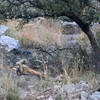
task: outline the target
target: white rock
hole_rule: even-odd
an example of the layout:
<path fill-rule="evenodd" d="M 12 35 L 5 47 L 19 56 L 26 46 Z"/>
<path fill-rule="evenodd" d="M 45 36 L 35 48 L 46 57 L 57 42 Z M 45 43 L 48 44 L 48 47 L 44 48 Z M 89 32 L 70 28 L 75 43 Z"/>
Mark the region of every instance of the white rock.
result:
<path fill-rule="evenodd" d="M 76 91 L 75 86 L 74 84 L 69 84 L 71 85 L 66 85 L 62 88 L 66 91 L 67 95 L 69 93 L 71 93 Z"/>
<path fill-rule="evenodd" d="M 80 80 L 79 85 L 82 89 L 82 90 L 86 90 L 90 87 L 89 86 L 86 82 L 82 81 L 81 81 Z"/>
<path fill-rule="evenodd" d="M 76 25 L 78 24 L 74 22 L 70 22 L 66 21 L 65 22 L 61 22 L 61 23 L 63 26 L 70 25 Z"/>
<path fill-rule="evenodd" d="M 87 83 L 83 81 L 80 81 L 79 83 L 67 85 L 63 86 L 63 88 L 65 92 L 67 97 L 71 94 L 72 97 L 76 97 L 81 96 L 82 98 L 82 100 L 88 100 L 86 99 L 88 95 L 86 91 L 87 91 L 89 87 Z"/>
<path fill-rule="evenodd" d="M 94 92 L 93 94 L 89 96 L 89 100 L 100 100 L 100 92 L 96 92 L 98 91 Z"/>
<path fill-rule="evenodd" d="M 3 35 L 6 31 L 8 28 L 8 27 L 4 25 L 0 25 L 0 35 Z"/>
<path fill-rule="evenodd" d="M 50 100 L 54 100 L 51 96 L 47 99 Z"/>
<path fill-rule="evenodd" d="M 81 94 L 81 100 L 87 100 L 88 96 L 88 93 L 84 91 L 82 91 Z"/>
<path fill-rule="evenodd" d="M 78 82 L 80 83 L 75 84 L 65 85 L 64 88 L 67 92 L 69 89 L 73 92 L 74 92 L 78 90 L 78 91 L 81 90 L 83 91 L 88 89 L 89 87 L 87 83 L 83 81 Z"/>
<path fill-rule="evenodd" d="M 0 39 L 0 44 L 5 47 L 5 48 L 8 52 L 14 49 L 18 49 L 20 45 L 19 46 L 19 41 L 14 39 L 15 38 L 13 38 L 6 36 L 1 36 Z"/>

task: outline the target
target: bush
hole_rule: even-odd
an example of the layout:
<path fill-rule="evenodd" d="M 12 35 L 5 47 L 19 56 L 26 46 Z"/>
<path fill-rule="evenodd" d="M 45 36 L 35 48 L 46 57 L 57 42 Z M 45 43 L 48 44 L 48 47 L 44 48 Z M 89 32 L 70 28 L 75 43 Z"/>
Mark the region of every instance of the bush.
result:
<path fill-rule="evenodd" d="M 19 100 L 19 96 L 16 90 L 15 89 L 11 90 L 13 89 L 9 89 L 7 95 L 7 100 Z"/>

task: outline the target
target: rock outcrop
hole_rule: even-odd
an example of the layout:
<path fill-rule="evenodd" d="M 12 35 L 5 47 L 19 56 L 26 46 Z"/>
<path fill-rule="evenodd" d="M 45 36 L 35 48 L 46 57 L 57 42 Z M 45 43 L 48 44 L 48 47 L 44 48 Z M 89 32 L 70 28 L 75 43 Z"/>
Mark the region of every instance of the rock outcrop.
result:
<path fill-rule="evenodd" d="M 4 25 L 0 25 L 0 36 L 4 34 L 8 28 L 8 27 Z"/>
<path fill-rule="evenodd" d="M 0 44 L 6 48 L 4 49 L 8 51 L 8 52 L 14 49 L 18 49 L 19 47 L 19 41 L 14 39 L 15 38 L 8 37 L 10 36 L 4 36 L 4 35 L 0 37 Z"/>
<path fill-rule="evenodd" d="M 7 31 L 8 27 L 4 25 L 0 25 L 0 43 L 5 49 L 6 50 L 9 52 L 10 51 L 14 49 L 18 49 L 20 46 L 19 41 L 14 39 L 14 38 L 7 36 L 5 36 L 5 32 Z"/>

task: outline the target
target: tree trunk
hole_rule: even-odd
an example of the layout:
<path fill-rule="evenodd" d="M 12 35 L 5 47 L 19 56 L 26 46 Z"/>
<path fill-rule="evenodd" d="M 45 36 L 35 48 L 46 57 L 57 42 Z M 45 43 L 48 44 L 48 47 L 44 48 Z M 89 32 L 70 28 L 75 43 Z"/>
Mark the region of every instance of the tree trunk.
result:
<path fill-rule="evenodd" d="M 84 30 L 86 31 L 83 30 L 85 33 L 90 41 L 92 47 L 94 51 L 94 52 L 98 52 L 99 51 L 99 47 L 96 40 L 93 32 L 89 29 L 88 30 Z"/>
<path fill-rule="evenodd" d="M 100 47 L 98 45 L 94 35 L 92 31 L 88 28 L 87 30 L 85 29 L 86 30 L 82 29 L 88 37 L 88 38 L 90 41 L 91 45 L 93 49 L 93 54 L 94 58 L 93 56 L 93 62 L 95 65 L 95 71 L 96 73 L 100 73 Z"/>
<path fill-rule="evenodd" d="M 85 29 L 85 33 L 88 37 L 90 41 L 91 45 L 93 49 L 94 54 L 92 55 L 94 56 L 93 59 L 94 57 L 93 61 L 95 65 L 95 72 L 100 73 L 100 48 L 97 43 L 94 35 L 92 31 L 90 29 L 86 31 Z"/>
<path fill-rule="evenodd" d="M 66 15 L 67 16 L 77 23 L 82 30 L 87 36 L 90 41 L 91 45 L 93 49 L 94 55 L 94 60 L 93 61 L 95 65 L 96 72 L 99 72 L 100 74 L 100 48 L 97 43 L 94 35 L 92 31 L 90 30 L 89 25 L 90 24 L 86 23 L 81 19 L 77 16 L 76 16 L 72 13 L 69 14 L 68 12 Z"/>
<path fill-rule="evenodd" d="M 91 45 L 93 49 L 93 64 L 95 64 L 95 69 L 94 69 L 96 73 L 100 73 L 100 47 L 98 45 L 93 32 L 92 32 L 88 26 L 83 27 L 85 28 L 81 27 L 81 28 L 87 36 L 90 41 Z"/>

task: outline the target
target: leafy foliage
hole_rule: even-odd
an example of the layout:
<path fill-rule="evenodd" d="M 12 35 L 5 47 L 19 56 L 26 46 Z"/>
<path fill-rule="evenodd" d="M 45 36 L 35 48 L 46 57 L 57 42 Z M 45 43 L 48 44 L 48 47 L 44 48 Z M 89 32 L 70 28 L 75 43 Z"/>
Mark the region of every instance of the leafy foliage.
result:
<path fill-rule="evenodd" d="M 96 2 L 93 2 L 89 0 L 27 0 L 29 1 L 23 0 L 3 0 L 1 1 L 0 2 L 0 15 L 1 15 L 0 17 L 3 18 L 7 17 L 12 18 L 24 18 L 28 19 L 33 18 L 39 16 L 44 16 L 42 15 L 48 16 L 55 17 L 67 15 L 72 14 L 73 16 L 73 14 L 77 16 L 86 22 L 86 23 L 91 24 L 91 22 L 93 22 L 100 21 L 100 16 L 99 18 L 100 13 L 98 7 L 93 3 L 99 3 L 95 1 L 97 0 L 94 1 Z"/>

